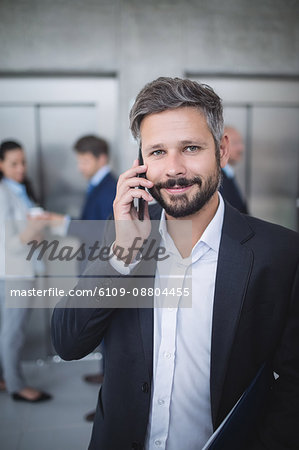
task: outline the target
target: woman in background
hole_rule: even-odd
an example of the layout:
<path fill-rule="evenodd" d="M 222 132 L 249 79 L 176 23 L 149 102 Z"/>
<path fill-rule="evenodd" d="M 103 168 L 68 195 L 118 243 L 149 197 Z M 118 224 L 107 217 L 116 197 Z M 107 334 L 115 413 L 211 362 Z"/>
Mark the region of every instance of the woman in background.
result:
<path fill-rule="evenodd" d="M 50 395 L 28 386 L 24 379 L 21 367 L 21 354 L 25 340 L 25 327 L 27 323 L 30 310 L 21 304 L 16 307 L 8 307 L 5 303 L 5 277 L 10 274 L 5 274 L 5 244 L 9 250 L 9 256 L 10 264 L 16 265 L 21 263 L 21 276 L 25 278 L 24 285 L 28 288 L 33 283 L 34 271 L 34 266 L 31 262 L 22 266 L 22 261 L 26 261 L 26 242 L 37 237 L 45 226 L 46 221 L 40 220 L 41 216 L 29 218 L 29 210 L 36 206 L 34 194 L 26 177 L 26 161 L 23 148 L 18 142 L 6 141 L 0 145 L 0 262 L 0 296 L 1 318 L 0 345 L 0 390 L 7 390 L 14 400 L 30 402 L 34 403 L 51 399 Z M 19 279 L 11 282 L 18 283 Z M 46 214 L 41 218 L 47 218 Z"/>

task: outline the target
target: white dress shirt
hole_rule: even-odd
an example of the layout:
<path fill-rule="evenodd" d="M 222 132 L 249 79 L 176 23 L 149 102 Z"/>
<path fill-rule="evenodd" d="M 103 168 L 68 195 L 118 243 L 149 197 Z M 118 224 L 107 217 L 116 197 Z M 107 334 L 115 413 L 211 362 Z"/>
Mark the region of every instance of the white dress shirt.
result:
<path fill-rule="evenodd" d="M 193 248 L 190 257 L 183 259 L 174 244 L 167 230 L 164 210 L 162 213 L 159 230 L 162 238 L 160 245 L 165 247 L 169 257 L 164 261 L 158 261 L 155 279 L 155 292 L 161 292 L 165 289 L 192 288 L 192 308 L 188 306 L 183 297 L 177 299 L 177 305 L 162 306 L 165 299 L 155 296 L 154 323 L 154 346 L 152 396 L 145 448 L 147 450 L 179 450 L 183 449 L 200 450 L 213 432 L 212 425 L 210 397 L 210 364 L 212 321 L 215 281 L 219 249 L 224 213 L 224 201 L 219 193 L 219 205 L 216 213 L 199 240 Z M 119 261 L 110 260 L 113 267 L 120 271 Z"/>
<path fill-rule="evenodd" d="M 222 169 L 225 173 L 229 179 L 231 179 L 235 178 L 235 171 L 233 167 L 229 164 L 225 164 L 227 165 Z"/>

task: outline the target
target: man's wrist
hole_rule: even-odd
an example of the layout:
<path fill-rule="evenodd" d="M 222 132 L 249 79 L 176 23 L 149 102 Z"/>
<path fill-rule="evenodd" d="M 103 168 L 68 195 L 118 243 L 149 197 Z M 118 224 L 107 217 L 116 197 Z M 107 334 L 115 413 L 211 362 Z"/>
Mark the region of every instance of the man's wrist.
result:
<path fill-rule="evenodd" d="M 119 251 L 119 257 L 114 250 L 117 246 L 116 242 L 115 241 L 111 244 L 110 251 L 110 256 L 109 260 L 112 267 L 116 270 L 123 275 L 129 275 L 133 269 L 140 261 L 135 259 L 131 262 L 129 264 L 126 259 L 128 255 L 124 256 L 121 256 Z M 118 246 L 118 248 L 122 248 L 120 247 Z"/>
<path fill-rule="evenodd" d="M 114 242 L 112 246 L 113 252 L 117 259 L 123 261 L 125 265 L 129 265 L 135 261 L 137 256 L 141 249 L 144 241 L 141 237 L 135 237 L 133 241 L 130 245 L 122 246 L 117 243 L 117 241 Z"/>

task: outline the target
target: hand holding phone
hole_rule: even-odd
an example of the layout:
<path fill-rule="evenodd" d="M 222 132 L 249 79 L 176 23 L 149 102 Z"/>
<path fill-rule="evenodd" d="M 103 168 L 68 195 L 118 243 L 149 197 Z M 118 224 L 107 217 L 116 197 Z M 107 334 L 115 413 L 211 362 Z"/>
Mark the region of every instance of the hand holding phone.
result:
<path fill-rule="evenodd" d="M 145 178 L 138 175 L 146 172 L 146 165 L 139 165 L 140 160 L 136 159 L 131 167 L 119 176 L 116 196 L 113 204 L 115 231 L 115 237 L 114 248 L 120 247 L 126 251 L 132 248 L 133 242 L 137 252 L 136 237 L 141 247 L 144 240 L 148 238 L 151 230 L 151 224 L 146 203 L 153 200 L 151 194 L 144 189 L 135 189 L 140 187 L 149 188 L 153 187 L 153 183 Z M 144 202 L 140 209 L 137 201 L 137 208 L 134 207 L 134 200 L 142 198 Z M 131 256 L 134 260 L 135 255 Z M 144 220 L 139 220 L 143 217 Z"/>

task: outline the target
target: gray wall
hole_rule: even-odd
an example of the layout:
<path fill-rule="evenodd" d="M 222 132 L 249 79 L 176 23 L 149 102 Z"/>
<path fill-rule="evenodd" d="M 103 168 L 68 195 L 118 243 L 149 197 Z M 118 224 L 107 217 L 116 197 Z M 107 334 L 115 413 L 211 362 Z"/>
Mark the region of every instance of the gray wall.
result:
<path fill-rule="evenodd" d="M 0 0 L 0 74 L 49 73 L 99 73 L 116 72 L 120 82 L 119 107 L 119 147 L 121 151 L 117 170 L 128 166 L 128 158 L 135 157 L 136 147 L 131 140 L 128 129 L 128 113 L 132 99 L 144 84 L 160 75 L 181 76 L 186 72 L 224 72 L 253 74 L 251 73 L 299 75 L 299 29 L 298 24 L 299 2 L 295 0 L 153 0 L 146 3 L 135 0 L 30 0 Z"/>

